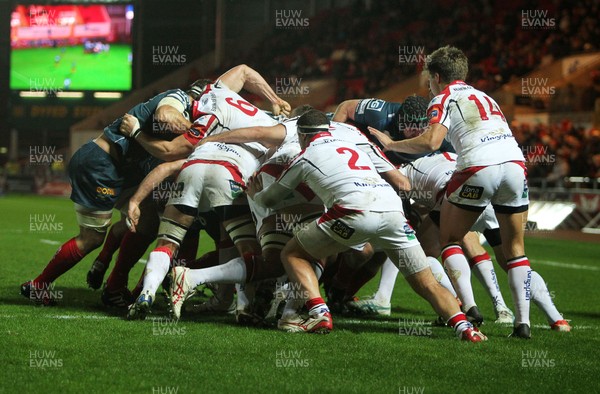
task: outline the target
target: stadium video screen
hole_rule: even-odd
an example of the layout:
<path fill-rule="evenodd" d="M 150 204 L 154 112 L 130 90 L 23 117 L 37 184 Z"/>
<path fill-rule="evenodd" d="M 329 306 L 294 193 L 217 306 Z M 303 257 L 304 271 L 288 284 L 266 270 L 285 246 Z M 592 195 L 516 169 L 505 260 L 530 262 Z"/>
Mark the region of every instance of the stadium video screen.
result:
<path fill-rule="evenodd" d="M 14 90 L 42 91 L 95 90 L 124 91 L 132 88 L 132 24 L 134 16 L 134 7 L 130 4 L 94 4 L 90 5 L 17 5 L 11 12 L 11 49 L 10 88 Z"/>

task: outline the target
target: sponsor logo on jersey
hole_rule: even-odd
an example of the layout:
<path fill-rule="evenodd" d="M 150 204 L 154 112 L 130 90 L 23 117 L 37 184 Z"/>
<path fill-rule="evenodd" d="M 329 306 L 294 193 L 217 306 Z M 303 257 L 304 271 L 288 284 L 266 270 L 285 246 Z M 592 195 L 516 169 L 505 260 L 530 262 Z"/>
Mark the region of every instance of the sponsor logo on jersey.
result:
<path fill-rule="evenodd" d="M 116 194 L 114 189 L 113 188 L 101 187 L 100 186 L 96 188 L 96 192 L 99 194 L 104 195 L 115 196 Z"/>
<path fill-rule="evenodd" d="M 427 115 L 429 119 L 429 123 L 438 123 L 441 119 L 442 109 L 441 111 L 441 106 L 436 104 L 428 109 L 428 111 Z"/>
<path fill-rule="evenodd" d="M 480 199 L 483 193 L 484 189 L 483 187 L 467 185 L 465 184 L 462 188 L 459 194 L 461 198 L 476 200 Z"/>
<path fill-rule="evenodd" d="M 229 182 L 231 193 L 232 198 L 234 198 L 234 199 L 241 195 L 243 192 L 243 186 L 238 183 L 232 180 L 229 180 Z"/>
<path fill-rule="evenodd" d="M 407 223 L 405 223 L 403 228 L 408 240 L 412 240 L 416 239 L 416 235 L 414 229 Z"/>
<path fill-rule="evenodd" d="M 333 232 L 339 236 L 344 239 L 348 239 L 352 236 L 355 231 L 355 229 L 354 229 L 342 222 L 338 220 L 336 220 L 330 227 Z"/>
<path fill-rule="evenodd" d="M 367 109 L 377 111 L 381 111 L 386 101 L 378 99 L 373 99 L 368 102 Z"/>

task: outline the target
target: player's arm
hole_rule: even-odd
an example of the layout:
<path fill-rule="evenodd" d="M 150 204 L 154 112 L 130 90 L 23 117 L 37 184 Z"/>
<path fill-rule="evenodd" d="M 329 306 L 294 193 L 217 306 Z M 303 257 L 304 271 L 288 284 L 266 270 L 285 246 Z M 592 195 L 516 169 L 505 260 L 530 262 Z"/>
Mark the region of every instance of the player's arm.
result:
<path fill-rule="evenodd" d="M 127 137 L 133 138 L 149 153 L 153 156 L 162 160 L 169 161 L 185 158 L 194 151 L 194 145 L 186 136 L 187 134 L 181 135 L 170 141 L 158 139 L 141 132 L 137 118 L 129 114 L 125 114 L 121 123 L 119 131 Z"/>
<path fill-rule="evenodd" d="M 280 145 L 284 140 L 286 135 L 285 126 L 279 124 L 271 127 L 263 127 L 261 126 L 237 129 L 214 135 L 207 136 L 201 140 L 199 144 L 202 144 L 208 142 L 217 142 L 237 144 L 254 142 L 258 142 L 270 148 Z"/>
<path fill-rule="evenodd" d="M 185 111 L 185 105 L 178 100 L 172 97 L 167 96 L 160 101 L 155 112 L 155 119 L 160 123 L 168 125 L 167 129 L 175 133 L 183 133 L 189 129 L 192 123 L 182 115 Z"/>
<path fill-rule="evenodd" d="M 133 196 L 129 200 L 127 215 L 128 220 L 127 224 L 132 232 L 136 232 L 136 227 L 139 221 L 140 215 L 140 211 L 139 206 L 143 200 L 147 197 L 158 184 L 166 179 L 175 175 L 181 168 L 185 160 L 178 160 L 176 161 L 163 163 L 152 170 L 144 179 Z"/>
<path fill-rule="evenodd" d="M 297 187 L 306 176 L 303 172 L 303 158 L 300 156 L 293 160 L 275 182 L 270 185 L 264 190 L 262 186 L 262 180 L 260 176 L 252 177 L 247 192 L 250 197 L 258 204 L 268 208 L 276 206 L 284 196 L 288 195 L 293 190 Z"/>
<path fill-rule="evenodd" d="M 442 143 L 447 133 L 448 129 L 440 123 L 436 123 L 429 126 L 424 133 L 419 136 L 414 138 L 397 141 L 392 140 L 388 135 L 372 127 L 368 127 L 369 132 L 379 140 L 385 150 L 395 151 L 405 153 L 419 153 L 432 152 L 438 150 Z"/>
<path fill-rule="evenodd" d="M 332 119 L 332 121 L 342 122 L 346 122 L 348 120 L 354 120 L 355 114 L 356 109 L 360 101 L 358 98 L 353 100 L 347 100 L 341 103 L 337 108 Z"/>
<path fill-rule="evenodd" d="M 396 169 L 385 172 L 381 173 L 380 172 L 380 176 L 390 184 L 397 192 L 402 191 L 406 192 L 411 190 L 410 180 Z"/>
<path fill-rule="evenodd" d="M 270 102 L 273 108 L 272 111 L 274 115 L 278 115 L 282 113 L 288 117 L 291 111 L 291 105 L 282 99 L 275 93 L 267 82 L 258 72 L 246 65 L 242 64 L 231 69 L 218 78 L 230 89 L 236 92 L 239 92 L 244 89 L 251 93 L 255 94 Z"/>
<path fill-rule="evenodd" d="M 278 204 L 282 198 L 290 193 L 291 189 L 283 185 L 278 182 L 274 182 L 265 189 L 263 189 L 262 180 L 261 176 L 255 176 L 250 179 L 246 192 L 250 198 L 254 199 L 254 202 L 264 207 L 270 208 Z"/>

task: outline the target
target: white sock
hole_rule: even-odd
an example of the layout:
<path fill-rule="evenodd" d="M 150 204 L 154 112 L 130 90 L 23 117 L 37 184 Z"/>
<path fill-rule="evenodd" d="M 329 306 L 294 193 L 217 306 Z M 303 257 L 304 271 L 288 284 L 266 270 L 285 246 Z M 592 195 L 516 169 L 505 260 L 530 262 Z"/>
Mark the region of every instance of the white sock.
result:
<path fill-rule="evenodd" d="M 552 324 L 559 320 L 563 320 L 563 317 L 556 308 L 548 289 L 542 277 L 537 272 L 532 270 L 531 273 L 531 298 L 534 302 L 543 312 L 546 316 L 549 323 Z"/>
<path fill-rule="evenodd" d="M 427 257 L 427 260 L 432 271 L 434 278 L 456 298 L 457 296 L 455 291 L 449 278 L 440 262 L 436 258 L 432 257 Z"/>
<path fill-rule="evenodd" d="M 381 303 L 386 305 L 391 303 L 391 300 L 395 284 L 399 270 L 388 257 L 382 266 L 379 286 L 376 293 L 374 294 L 373 298 Z"/>
<path fill-rule="evenodd" d="M 493 301 L 495 311 L 500 307 L 508 309 L 501 293 L 492 261 L 487 252 L 481 255 L 473 257 L 469 262 L 471 265 L 471 269 L 486 291 Z"/>
<path fill-rule="evenodd" d="M 250 304 L 253 297 L 253 293 L 254 287 L 252 286 L 248 287 L 244 284 L 240 283 L 236 283 L 235 288 L 236 288 L 237 298 L 236 308 L 238 311 L 246 309 Z"/>
<path fill-rule="evenodd" d="M 527 257 L 524 256 L 507 261 L 508 273 L 508 280 L 515 307 L 515 327 L 522 323 L 530 325 L 529 317 L 531 292 L 531 274 L 532 272 Z"/>
<path fill-rule="evenodd" d="M 170 267 L 170 255 L 163 251 L 157 251 L 155 250 L 150 253 L 148 261 L 145 270 L 142 293 L 149 292 L 154 296 L 158 288 L 161 284 L 168 272 Z"/>
<path fill-rule="evenodd" d="M 446 270 L 455 290 L 463 304 L 463 311 L 468 311 L 471 307 L 476 306 L 470 279 L 471 273 L 468 262 L 460 246 L 456 245 L 450 245 L 442 250 L 442 256 L 443 264 Z"/>
<path fill-rule="evenodd" d="M 195 286 L 206 283 L 243 283 L 246 279 L 246 265 L 244 261 L 241 257 L 237 257 L 224 264 L 202 269 L 191 269 L 187 274 L 189 279 L 193 284 Z"/>

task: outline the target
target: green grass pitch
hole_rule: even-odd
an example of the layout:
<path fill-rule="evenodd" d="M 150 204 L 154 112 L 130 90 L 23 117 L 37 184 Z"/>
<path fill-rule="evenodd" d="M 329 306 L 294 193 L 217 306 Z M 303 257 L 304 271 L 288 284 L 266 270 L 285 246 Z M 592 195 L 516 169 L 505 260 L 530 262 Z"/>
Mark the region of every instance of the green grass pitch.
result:
<path fill-rule="evenodd" d="M 132 68 L 128 58 L 132 50 L 130 45 L 120 44 L 111 44 L 109 51 L 96 54 L 85 54 L 82 45 L 60 48 L 36 48 L 16 49 L 11 52 L 10 85 L 11 89 L 20 90 L 48 91 L 65 90 L 64 82 L 66 78 L 71 78 L 70 90 L 131 90 Z M 62 58 L 56 64 L 55 59 L 58 54 Z"/>
<path fill-rule="evenodd" d="M 410 291 L 402 279 L 396 283 L 391 317 L 374 319 L 334 318 L 335 330 L 327 336 L 289 334 L 270 329 L 256 329 L 237 326 L 232 315 L 183 317 L 178 323 L 165 326 L 157 319 L 165 316 L 165 302 L 159 297 L 151 320 L 130 322 L 123 319 L 121 314 L 107 313 L 101 305 L 98 293 L 86 288 L 85 275 L 97 253 L 93 253 L 57 281 L 56 290 L 62 293 L 61 305 L 53 308 L 34 306 L 19 294 L 19 285 L 37 275 L 61 243 L 77 233 L 71 201 L 56 198 L 28 196 L 0 196 L 2 261 L 0 265 L 0 392 L 115 393 L 201 392 L 212 393 L 267 393 L 284 392 L 313 393 L 448 393 L 599 392 L 600 309 L 598 305 L 600 274 L 597 244 L 528 238 L 527 245 L 532 264 L 546 280 L 559 309 L 574 327 L 572 333 L 557 333 L 549 330 L 541 312 L 532 304 L 532 341 L 507 339 L 511 328 L 494 325 L 492 305 L 477 281 L 474 287 L 481 311 L 489 320 L 481 329 L 490 337 L 486 343 L 474 344 L 459 342 L 450 329 L 416 325 L 409 331 L 419 335 L 400 335 L 403 322 L 414 324 L 435 319 L 431 308 Z M 504 296 L 510 302 L 506 275 L 497 269 Z M 143 265 L 137 264 L 130 278 L 130 287 L 138 278 Z M 365 295 L 374 291 L 377 281 L 372 281 L 358 295 Z M 49 225 L 44 229 L 34 225 L 41 217 Z M 208 249 L 210 242 L 204 237 L 201 241 L 203 252 Z"/>

